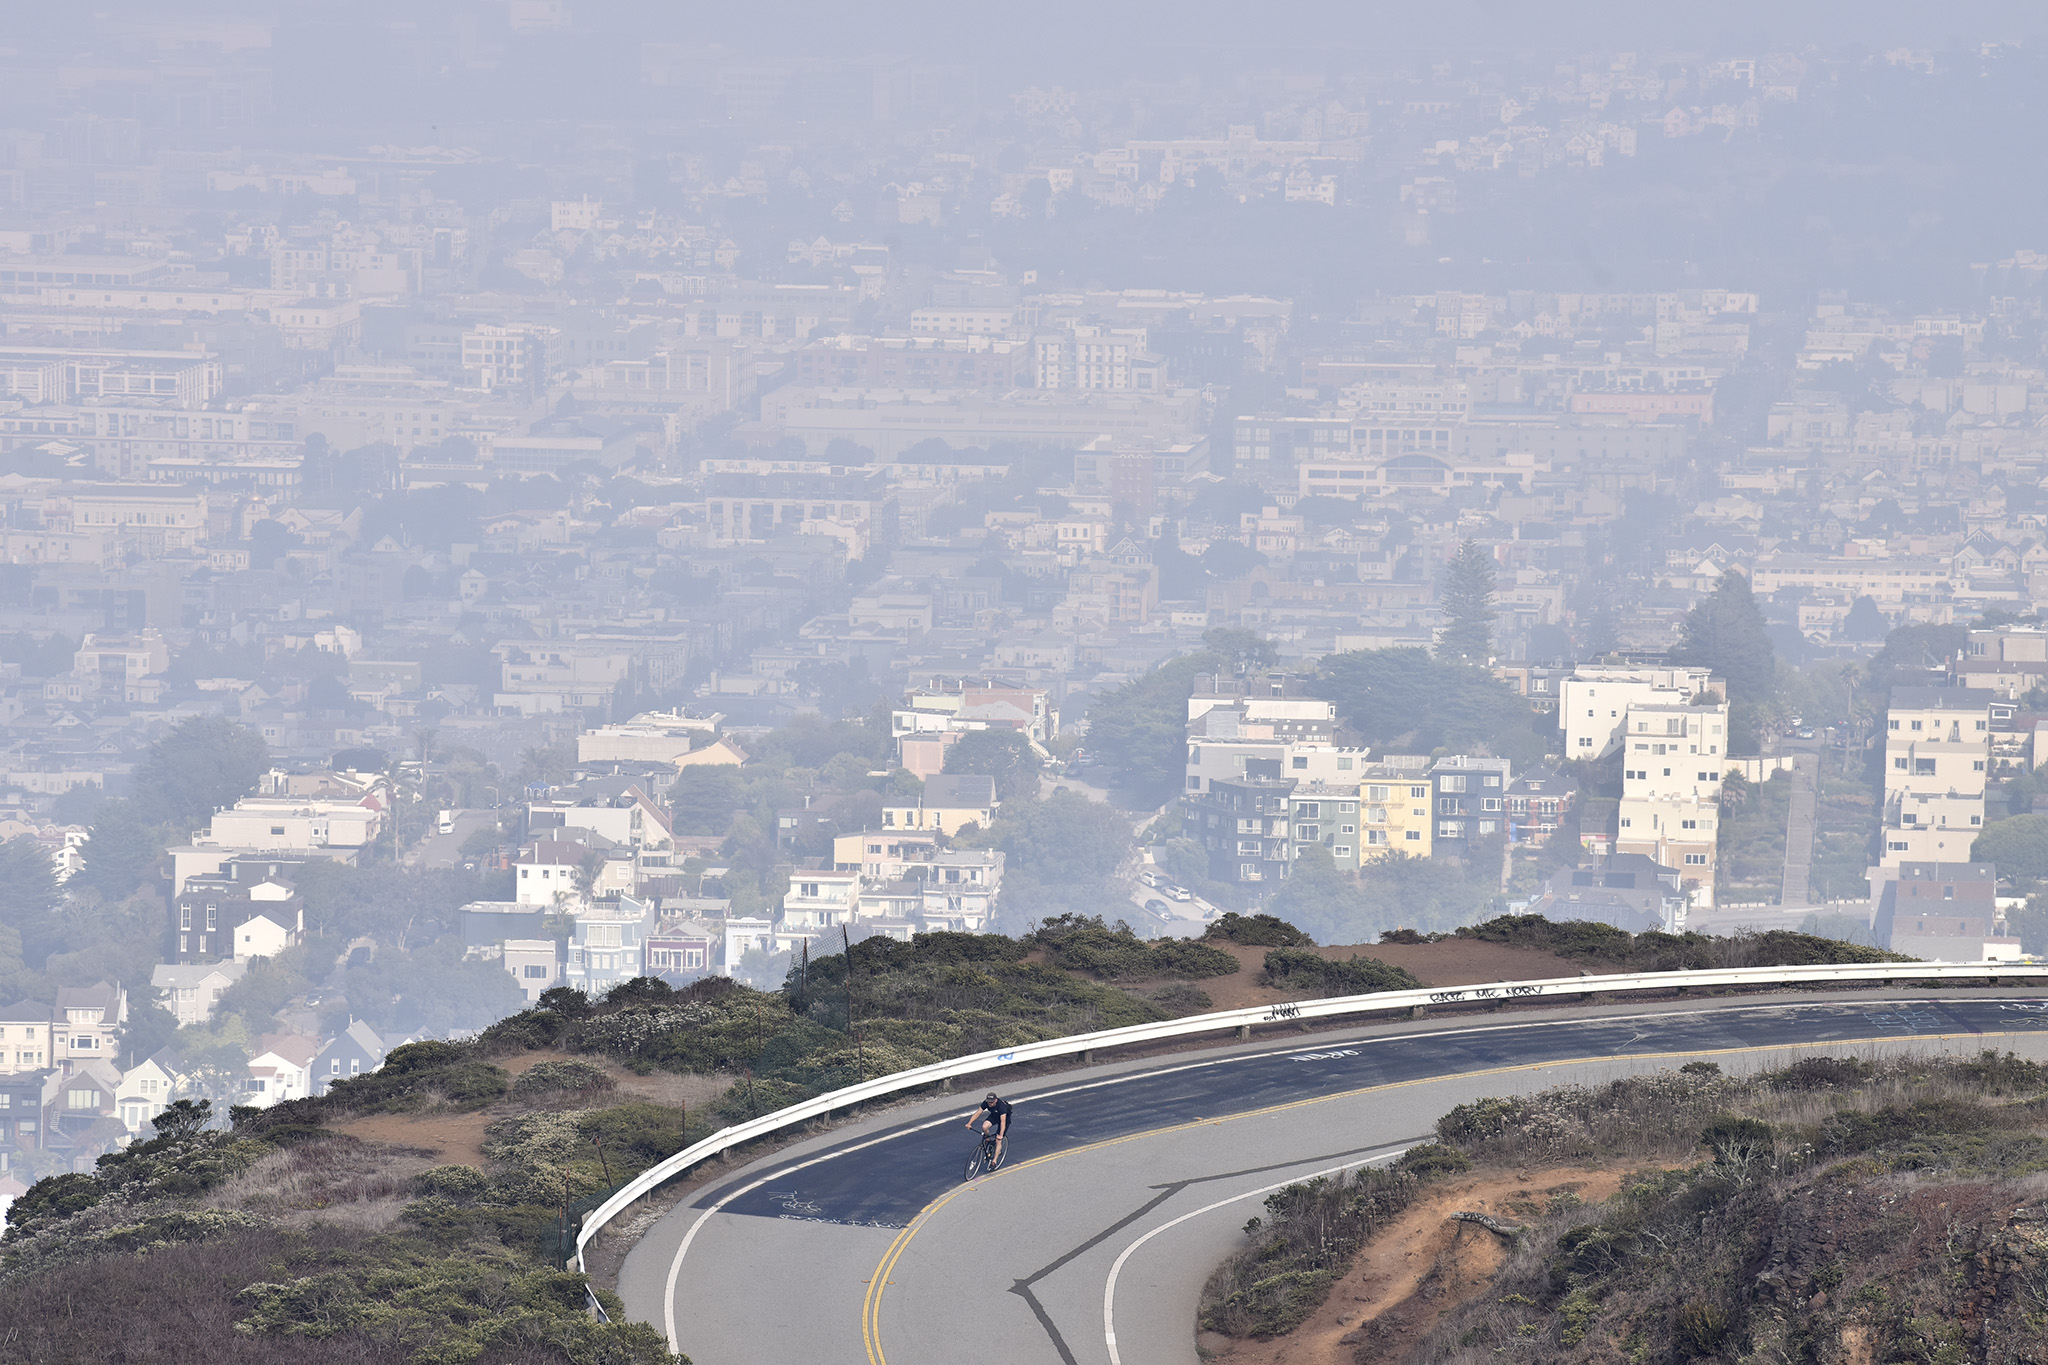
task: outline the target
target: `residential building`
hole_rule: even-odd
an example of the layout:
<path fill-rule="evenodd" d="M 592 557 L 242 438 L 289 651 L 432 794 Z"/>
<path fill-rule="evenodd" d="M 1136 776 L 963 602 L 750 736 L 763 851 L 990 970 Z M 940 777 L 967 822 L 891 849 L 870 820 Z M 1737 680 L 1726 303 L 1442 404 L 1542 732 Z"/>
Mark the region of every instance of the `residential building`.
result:
<path fill-rule="evenodd" d="M 310 1097 L 313 1092 L 313 1062 L 322 1050 L 318 1040 L 296 1035 L 268 1035 L 252 1042 L 244 1103 L 257 1108 L 267 1108 L 283 1102 Z"/>
<path fill-rule="evenodd" d="M 624 722 L 609 723 L 577 736 L 578 764 L 621 763 L 671 764 L 697 747 L 715 740 L 724 717 L 715 714 L 709 717 L 691 717 L 678 710 L 667 712 L 643 712 Z"/>
<path fill-rule="evenodd" d="M 955 833 L 967 823 L 987 828 L 995 817 L 998 806 L 992 777 L 972 774 L 954 775 L 941 774 L 926 781 L 914 802 L 885 803 L 883 811 L 884 830 L 927 829 L 941 833 Z"/>
<path fill-rule="evenodd" d="M 1706 668 L 1579 664 L 1570 677 L 1559 681 L 1559 711 L 1565 757 L 1570 760 L 1599 760 L 1617 751 L 1622 745 L 1625 719 L 1631 706 L 1648 702 L 1687 703 L 1704 692 L 1725 699 L 1725 684 Z"/>
<path fill-rule="evenodd" d="M 1681 869 L 1667 866 L 1641 854 L 1617 853 L 1552 877 L 1528 910 L 1555 922 L 1588 921 L 1603 923 L 1634 933 L 1648 931 L 1681 933 L 1686 925 L 1688 898 Z"/>
<path fill-rule="evenodd" d="M 56 1064 L 52 1042 L 52 1017 L 50 1005 L 34 1001 L 26 1001 L 0 1008 L 0 1075 L 37 1072 Z"/>
<path fill-rule="evenodd" d="M 89 987 L 58 987 L 51 1019 L 51 1054 L 53 1062 L 67 1072 L 90 1062 L 111 1061 L 117 1056 L 120 1034 L 127 1021 L 127 999 L 125 988 L 115 982 L 103 981 Z"/>
<path fill-rule="evenodd" d="M 621 983 L 644 974 L 644 942 L 658 923 L 655 903 L 623 895 L 614 899 L 589 903 L 575 912 L 571 937 L 564 953 L 563 984 L 594 998 Z"/>
<path fill-rule="evenodd" d="M 1680 868 L 1692 905 L 1704 909 L 1714 905 L 1721 792 L 1727 766 L 1728 703 L 1703 689 L 1701 701 L 1651 700 L 1632 702 L 1625 716 L 1626 732 L 1616 852 L 1644 854 L 1661 865 Z"/>
<path fill-rule="evenodd" d="M 646 974 L 660 978 L 672 985 L 684 985 L 714 971 L 722 936 L 718 927 L 698 919 L 664 917 L 645 943 Z"/>
<path fill-rule="evenodd" d="M 800 870 L 792 874 L 788 890 L 783 898 L 778 924 L 782 929 L 812 931 L 848 924 L 854 917 L 861 875 L 850 871 Z"/>
<path fill-rule="evenodd" d="M 1893 687 L 1886 719 L 1882 870 L 1898 868 L 1905 863 L 1964 862 L 1985 821 L 1985 788 L 1992 755 L 1991 707 L 2000 697 L 1989 690 L 1946 687 Z"/>
<path fill-rule="evenodd" d="M 1319 782 L 1301 782 L 1290 792 L 1290 832 L 1294 845 L 1292 859 L 1298 862 L 1307 848 L 1321 846 L 1341 871 L 1355 871 L 1360 863 L 1362 842 L 1359 814 L 1359 784 L 1342 785 Z"/>
<path fill-rule="evenodd" d="M 1896 873 L 1880 889 L 1873 927 L 1879 943 L 1888 950 L 1926 961 L 1966 962 L 2016 960 L 2022 955 L 2019 939 L 2005 932 L 1997 907 L 1995 865 L 1983 862 L 1910 860 L 1898 862 Z"/>
<path fill-rule="evenodd" d="M 579 901 L 583 894 L 578 885 L 584 863 L 595 851 L 587 845 L 556 840 L 540 840 L 520 852 L 514 860 L 516 904 L 550 908 Z"/>
<path fill-rule="evenodd" d="M 478 955 L 497 958 L 524 994 L 529 1006 L 537 1004 L 543 992 L 564 983 L 561 947 L 552 938 L 506 938 L 481 950 Z"/>
<path fill-rule="evenodd" d="M 1435 817 L 1432 845 L 1433 856 L 1465 857 L 1484 844 L 1505 837 L 1507 822 L 1505 802 L 1512 775 L 1510 760 L 1450 754 L 1431 765 L 1428 774 Z"/>
<path fill-rule="evenodd" d="M 1568 776 L 1538 771 L 1525 773 L 1515 778 L 1508 788 L 1506 810 L 1510 843 L 1514 845 L 1546 844 L 1575 809 L 1580 784 Z"/>
<path fill-rule="evenodd" d="M 1381 763 L 1366 766 L 1360 774 L 1360 864 L 1393 854 L 1425 858 L 1432 855 L 1434 829 L 1432 783 L 1425 767 Z"/>
<path fill-rule="evenodd" d="M 251 958 L 273 956 L 296 943 L 303 932 L 303 904 L 293 884 L 281 876 L 258 876 L 260 865 L 239 864 L 215 874 L 191 876 L 171 902 L 168 957 L 173 964 L 213 963 L 226 956 L 245 963 Z"/>
<path fill-rule="evenodd" d="M 164 1007 L 173 1013 L 180 1027 L 203 1024 L 210 1020 L 224 992 L 246 972 L 248 963 L 245 959 L 210 962 L 180 962 L 159 964 L 153 969 L 151 983 Z"/>
<path fill-rule="evenodd" d="M 167 1046 L 123 1073 L 115 1096 L 121 1124 L 133 1138 L 146 1139 L 155 1136 L 150 1122 L 182 1095 L 186 1085 L 188 1068 L 175 1046 Z"/>
<path fill-rule="evenodd" d="M 314 1057 L 310 1069 L 311 1093 L 316 1096 L 324 1093 L 335 1080 L 350 1078 L 379 1070 L 388 1048 L 379 1036 L 365 1021 L 351 1019 L 347 1027 L 321 1047 Z"/>
<path fill-rule="evenodd" d="M 194 841 L 237 851 L 303 851 L 326 848 L 362 849 L 375 842 L 383 831 L 383 804 L 375 795 L 356 799 L 298 799 L 286 797 L 244 797 L 229 809 L 215 812 L 207 833 Z"/>
<path fill-rule="evenodd" d="M 1184 828 L 1188 837 L 1201 843 L 1208 854 L 1211 880 L 1243 884 L 1266 884 L 1286 879 L 1292 863 L 1290 824 L 1294 779 L 1277 776 L 1267 777 L 1218 778 L 1208 782 L 1202 793 L 1183 795 Z"/>

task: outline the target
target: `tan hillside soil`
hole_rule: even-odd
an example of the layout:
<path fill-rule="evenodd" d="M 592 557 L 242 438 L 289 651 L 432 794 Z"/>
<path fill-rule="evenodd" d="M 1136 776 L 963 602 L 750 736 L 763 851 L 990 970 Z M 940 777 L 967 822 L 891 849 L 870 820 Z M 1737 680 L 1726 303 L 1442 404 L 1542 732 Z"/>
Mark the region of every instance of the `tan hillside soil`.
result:
<path fill-rule="evenodd" d="M 1315 1314 L 1292 1334 L 1268 1341 L 1236 1341 L 1215 1333 L 1201 1332 L 1197 1340 L 1206 1358 L 1238 1365 L 1351 1365 L 1358 1359 L 1401 1361 L 1446 1313 L 1488 1288 L 1507 1251 L 1507 1242 L 1478 1225 L 1451 1220 L 1456 1211 L 1486 1212 L 1508 1223 L 1521 1223 L 1566 1195 L 1590 1204 L 1603 1200 L 1617 1190 L 1623 1172 L 1578 1167 L 1505 1173 L 1480 1173 L 1436 1184 L 1368 1245 Z"/>

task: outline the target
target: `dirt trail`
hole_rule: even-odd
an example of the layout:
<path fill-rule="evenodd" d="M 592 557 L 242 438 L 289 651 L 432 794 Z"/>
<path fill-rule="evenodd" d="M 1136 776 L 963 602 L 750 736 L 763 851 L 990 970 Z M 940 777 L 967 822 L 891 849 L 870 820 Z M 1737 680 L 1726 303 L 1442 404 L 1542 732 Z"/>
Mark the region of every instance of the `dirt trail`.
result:
<path fill-rule="evenodd" d="M 1475 1224 L 1451 1221 L 1458 1211 L 1489 1213 L 1505 1222 L 1520 1222 L 1565 1197 L 1591 1203 L 1603 1200 L 1619 1187 L 1621 1172 L 1566 1168 L 1467 1177 L 1435 1185 L 1365 1248 L 1350 1271 L 1336 1284 L 1323 1306 L 1293 1334 L 1270 1341 L 1234 1341 L 1209 1332 L 1200 1335 L 1206 1357 L 1239 1365 L 1352 1365 L 1369 1344 L 1371 1360 L 1401 1360 L 1444 1314 L 1487 1287 L 1508 1252 L 1503 1239 Z"/>

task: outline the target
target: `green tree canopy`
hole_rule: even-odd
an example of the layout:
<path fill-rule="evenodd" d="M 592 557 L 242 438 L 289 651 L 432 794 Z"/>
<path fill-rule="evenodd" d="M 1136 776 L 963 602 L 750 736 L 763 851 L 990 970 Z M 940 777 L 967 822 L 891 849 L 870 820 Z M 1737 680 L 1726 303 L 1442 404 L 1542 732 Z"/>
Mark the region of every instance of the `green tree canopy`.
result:
<path fill-rule="evenodd" d="M 2048 814 L 2026 814 L 1994 822 L 1984 829 L 1972 845 L 1971 860 L 1995 863 L 1998 875 L 2023 894 L 2048 887 Z"/>
<path fill-rule="evenodd" d="M 154 876 L 165 845 L 156 823 L 147 819 L 137 801 L 118 797 L 103 804 L 82 852 L 83 868 L 73 879 L 75 884 L 109 899 L 124 898 Z"/>
<path fill-rule="evenodd" d="M 1493 623 L 1498 615 L 1495 609 L 1496 569 L 1492 555 L 1474 541 L 1467 538 L 1446 565 L 1440 589 L 1440 606 L 1447 623 L 1436 643 L 1436 657 L 1441 660 L 1485 665 L 1493 653 Z"/>
<path fill-rule="evenodd" d="M 1732 570 L 1723 575 L 1712 594 L 1690 609 L 1682 625 L 1679 643 L 1672 655 L 1677 662 L 1708 667 L 1727 681 L 1733 701 L 1754 705 L 1767 698 L 1776 676 L 1773 648 L 1747 578 Z"/>
<path fill-rule="evenodd" d="M 1185 768 L 1187 705 L 1197 675 L 1216 671 L 1223 664 L 1219 655 L 1204 653 L 1181 657 L 1097 699 L 1089 713 L 1086 746 L 1114 772 L 1116 785 L 1130 789 L 1139 801 L 1153 806 L 1162 803 L 1178 793 Z"/>
<path fill-rule="evenodd" d="M 155 743 L 135 776 L 133 802 L 140 818 L 151 824 L 166 824 L 182 834 L 206 823 L 217 808 L 230 805 L 252 791 L 270 762 L 267 744 L 252 729 L 221 717 L 194 717 Z"/>
<path fill-rule="evenodd" d="M 1047 883 L 1097 883 L 1107 879 L 1130 852 L 1132 841 L 1128 821 L 1108 807 L 1069 790 L 1057 791 L 1043 801 L 1021 800 L 1006 805 L 982 840 L 1006 853 L 1006 872 L 1013 867 Z"/>
<path fill-rule="evenodd" d="M 1217 627 L 1206 631 L 1202 638 L 1206 650 L 1225 659 L 1236 671 L 1269 668 L 1278 662 L 1278 652 L 1273 643 L 1252 630 L 1228 627 Z"/>
<path fill-rule="evenodd" d="M 1443 661 L 1416 647 L 1349 652 L 1324 657 L 1314 684 L 1318 694 L 1336 703 L 1342 719 L 1371 745 L 1399 744 L 1420 751 L 1481 746 L 1518 763 L 1531 763 L 1541 758 L 1544 746 L 1533 730 L 1533 714 L 1527 702 L 1486 670 Z"/>
<path fill-rule="evenodd" d="M 1010 730 L 967 731 L 946 750 L 944 771 L 949 774 L 972 774 L 993 776 L 998 799 L 1005 802 L 1034 797 L 1038 790 L 1042 762 L 1024 735 Z"/>

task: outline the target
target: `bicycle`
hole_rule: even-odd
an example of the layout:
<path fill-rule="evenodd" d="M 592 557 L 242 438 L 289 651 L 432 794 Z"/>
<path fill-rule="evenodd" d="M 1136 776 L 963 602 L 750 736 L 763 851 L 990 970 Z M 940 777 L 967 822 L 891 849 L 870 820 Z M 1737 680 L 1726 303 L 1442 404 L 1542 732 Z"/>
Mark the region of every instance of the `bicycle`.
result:
<path fill-rule="evenodd" d="M 982 1134 L 966 1162 L 964 1182 L 971 1182 L 981 1174 L 993 1172 L 1001 1166 L 1007 1154 L 1007 1145 L 999 1145 L 997 1134 L 991 1131 Z"/>

